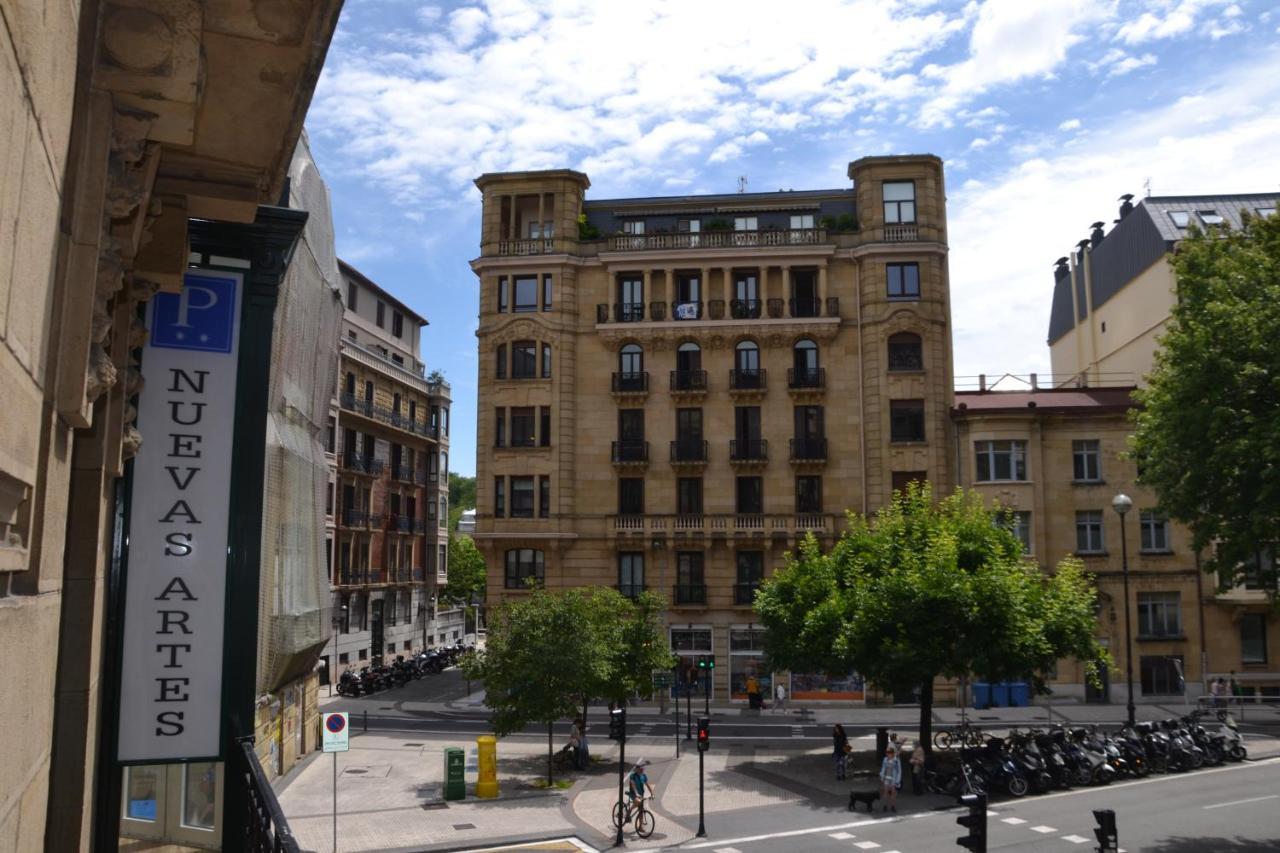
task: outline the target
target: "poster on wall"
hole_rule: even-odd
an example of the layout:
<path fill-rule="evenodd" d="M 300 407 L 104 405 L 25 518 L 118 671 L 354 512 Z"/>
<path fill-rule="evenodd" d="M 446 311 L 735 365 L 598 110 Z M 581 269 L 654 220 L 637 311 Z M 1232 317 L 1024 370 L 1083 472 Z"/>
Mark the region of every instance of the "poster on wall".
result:
<path fill-rule="evenodd" d="M 823 701 L 833 701 L 837 700 L 861 702 L 865 701 L 865 681 L 859 674 L 851 673 L 841 676 L 835 676 L 824 674 L 815 674 L 793 673 L 791 677 L 792 687 L 792 698 L 796 700 Z"/>
<path fill-rule="evenodd" d="M 158 293 L 147 306 L 147 337 L 140 362 L 147 384 L 139 399 L 138 426 L 145 439 L 132 466 L 122 648 L 122 673 L 117 758 L 122 762 L 220 758 L 224 623 L 234 411 L 243 278 L 240 274 L 203 270 L 187 273 L 180 293 Z"/>

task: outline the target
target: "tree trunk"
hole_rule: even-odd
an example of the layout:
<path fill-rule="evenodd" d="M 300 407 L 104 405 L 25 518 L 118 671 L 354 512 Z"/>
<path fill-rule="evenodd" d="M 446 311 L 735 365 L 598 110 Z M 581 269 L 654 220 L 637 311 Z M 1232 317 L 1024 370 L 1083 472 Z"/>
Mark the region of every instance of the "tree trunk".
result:
<path fill-rule="evenodd" d="M 553 772 L 554 756 L 553 733 L 553 722 L 547 722 L 548 748 L 548 767 L 547 786 L 549 790 L 553 787 Z"/>
<path fill-rule="evenodd" d="M 929 677 L 921 686 L 920 695 L 920 717 L 918 746 L 925 750 L 926 761 L 931 767 L 932 753 L 932 716 L 933 694 L 933 678 Z"/>

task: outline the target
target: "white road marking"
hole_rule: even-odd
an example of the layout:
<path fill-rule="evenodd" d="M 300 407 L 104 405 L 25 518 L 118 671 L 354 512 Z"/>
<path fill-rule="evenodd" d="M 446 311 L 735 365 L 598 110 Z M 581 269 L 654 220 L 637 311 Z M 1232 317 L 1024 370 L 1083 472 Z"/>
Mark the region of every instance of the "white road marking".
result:
<path fill-rule="evenodd" d="M 875 849 L 881 847 L 881 844 L 871 841 L 863 841 L 861 842 L 855 842 L 854 846 L 858 848 L 866 850 Z"/>
<path fill-rule="evenodd" d="M 838 840 L 848 840 L 856 837 L 852 834 L 847 832 L 836 832 L 838 833 L 833 833 L 828 837 Z"/>
<path fill-rule="evenodd" d="M 1002 821 L 1003 822 L 1010 825 L 1019 825 L 1024 824 L 1027 822 L 1020 818 L 1015 817 L 1003 818 Z"/>
<path fill-rule="evenodd" d="M 760 841 L 809 835 L 879 825 L 897 822 L 897 818 L 880 818 L 842 824 L 823 826 L 727 839 L 711 842 L 704 842 L 696 844 L 685 844 L 680 846 L 681 850 L 713 848 L 718 845 L 733 844 L 745 844 Z M 659 853 L 669 848 L 658 847 L 656 848 L 640 848 L 632 853 Z"/>
<path fill-rule="evenodd" d="M 1062 836 L 1062 839 L 1070 842 L 1076 844 L 1086 843 L 1089 839 L 1076 835 L 1070 835 Z"/>
<path fill-rule="evenodd" d="M 729 847 L 722 848 L 716 848 L 713 853 L 742 853 L 737 848 Z"/>
<path fill-rule="evenodd" d="M 1245 804 L 1263 801 L 1280 798 L 1280 795 L 1267 795 L 1253 798 L 1210 805 L 1201 808 L 1208 810 L 1236 805 Z"/>
<path fill-rule="evenodd" d="M 1031 830 L 1044 834 L 1050 834 L 1058 831 L 1056 828 L 1044 825 L 1040 825 L 1038 826 L 1030 827 Z"/>

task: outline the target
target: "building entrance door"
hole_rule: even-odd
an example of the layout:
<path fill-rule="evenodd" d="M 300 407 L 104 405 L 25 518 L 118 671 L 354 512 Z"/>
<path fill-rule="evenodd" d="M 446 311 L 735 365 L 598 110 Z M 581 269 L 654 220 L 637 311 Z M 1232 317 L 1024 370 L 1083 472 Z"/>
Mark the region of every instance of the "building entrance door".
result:
<path fill-rule="evenodd" d="M 383 612 L 384 603 L 382 599 L 376 599 L 371 602 L 371 657 L 374 661 L 381 662 L 385 650 Z"/>

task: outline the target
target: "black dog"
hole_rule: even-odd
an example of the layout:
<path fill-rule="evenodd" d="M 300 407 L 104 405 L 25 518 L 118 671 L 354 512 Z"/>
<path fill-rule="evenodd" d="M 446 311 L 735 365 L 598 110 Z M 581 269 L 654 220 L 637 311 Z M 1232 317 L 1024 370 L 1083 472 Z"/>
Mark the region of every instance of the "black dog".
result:
<path fill-rule="evenodd" d="M 857 804 L 861 803 L 865 804 L 869 813 L 873 810 L 873 803 L 879 799 L 879 793 L 877 789 L 872 791 L 851 791 L 848 808 L 849 811 L 857 811 Z"/>

